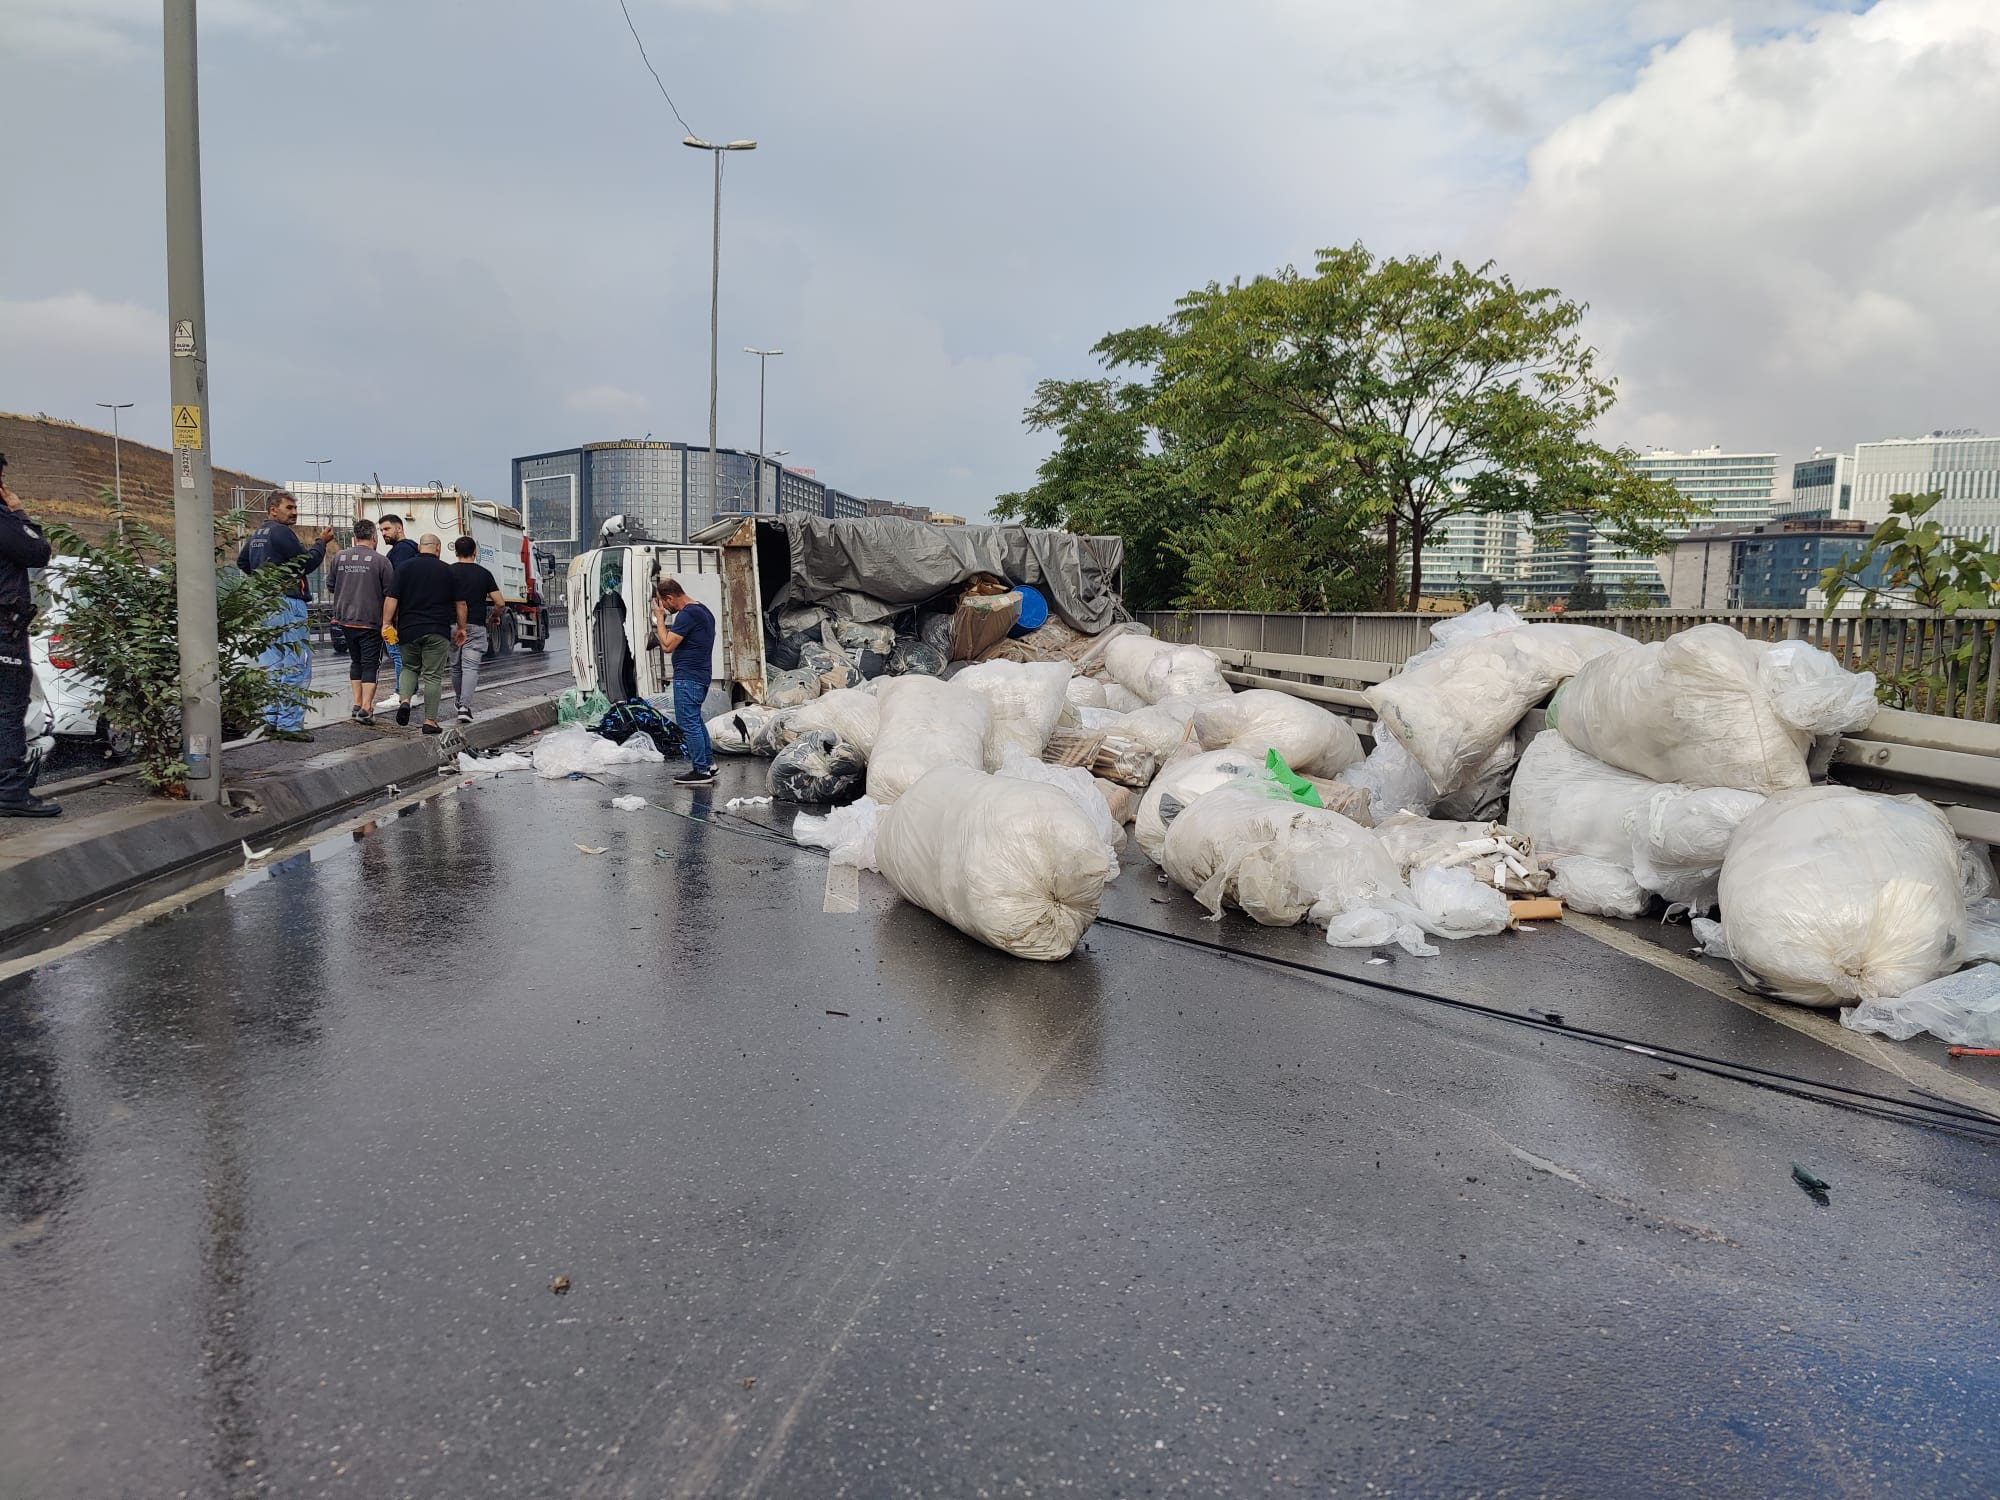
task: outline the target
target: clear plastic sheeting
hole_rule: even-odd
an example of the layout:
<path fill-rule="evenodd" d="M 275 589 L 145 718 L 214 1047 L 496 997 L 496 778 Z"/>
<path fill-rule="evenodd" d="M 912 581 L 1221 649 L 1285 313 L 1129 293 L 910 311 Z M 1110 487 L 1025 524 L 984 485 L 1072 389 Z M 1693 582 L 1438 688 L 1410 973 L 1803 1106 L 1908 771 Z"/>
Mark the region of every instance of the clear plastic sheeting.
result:
<path fill-rule="evenodd" d="M 864 759 L 872 752 L 880 728 L 880 706 L 876 696 L 862 689 L 835 689 L 788 714 L 787 730 L 793 739 L 815 730 L 830 730 Z"/>
<path fill-rule="evenodd" d="M 876 869 L 875 843 L 880 807 L 871 797 L 863 796 L 824 815 L 801 813 L 794 818 L 792 836 L 799 845 L 827 849 L 833 862 L 870 870 Z"/>
<path fill-rule="evenodd" d="M 1105 685 L 1106 707 L 1112 710 L 1123 713 L 1131 713 L 1147 706 L 1145 699 L 1114 682 Z"/>
<path fill-rule="evenodd" d="M 1762 667 L 1767 647 L 1722 624 L 1705 624 L 1630 651 L 1588 662 L 1564 687 L 1549 712 L 1550 723 L 1574 747 L 1604 763 L 1656 781 L 1737 788 L 1767 794 L 1809 785 L 1807 758 L 1813 735 L 1781 718 L 1764 681 Z"/>
<path fill-rule="evenodd" d="M 1967 938 L 1963 958 L 1969 962 L 2000 960 L 2000 899 L 1984 897 L 1968 903 L 1966 910 L 1967 926 Z"/>
<path fill-rule="evenodd" d="M 1113 816 L 1105 796 L 1099 792 L 1097 780 L 1084 768 L 1052 766 L 1026 754 L 1015 745 L 1007 745 L 997 774 L 1010 778 L 1052 786 L 1064 793 L 1089 820 L 1101 839 L 1116 852 L 1122 850 L 1127 842 L 1122 820 Z"/>
<path fill-rule="evenodd" d="M 948 767 L 929 771 L 880 814 L 875 839 L 876 866 L 900 895 L 974 938 L 1018 957 L 1052 961 L 1068 956 L 1096 916 L 1105 883 L 1116 872 L 1117 858 L 1079 807 L 1058 787 L 987 774 L 980 770 Z"/>
<path fill-rule="evenodd" d="M 992 709 L 986 697 L 967 689 L 929 677 L 911 676 L 887 680 L 877 692 L 880 716 L 878 734 L 870 759 L 866 784 L 868 794 L 881 804 L 891 804 L 930 770 L 943 767 L 983 770 L 993 723 Z"/>
<path fill-rule="evenodd" d="M 1507 928 L 1512 917 L 1508 897 L 1493 885 L 1479 880 L 1471 869 L 1460 867 L 1419 868 L 1410 877 L 1408 885 L 1422 915 L 1425 931 L 1448 940 L 1499 934 Z"/>
<path fill-rule="evenodd" d="M 1733 960 L 1753 989 L 1806 1005 L 1828 1006 L 1907 993 L 1963 960 L 1968 925 L 1960 887 L 1958 843 L 1939 811 L 1916 798 L 1882 796 L 1829 785 L 1775 795 L 1740 826 L 1724 863 L 1720 885 L 1722 919 Z"/>
<path fill-rule="evenodd" d="M 765 680 L 764 695 L 766 706 L 774 710 L 798 707 L 818 697 L 823 687 L 821 676 L 812 670 L 801 668 L 796 670 L 771 672 Z"/>
<path fill-rule="evenodd" d="M 952 686 L 982 695 L 991 706 L 992 730 L 987 743 L 987 769 L 998 769 L 1004 748 L 1011 745 L 1039 759 L 1065 708 L 1065 691 L 1073 670 L 1068 662 L 1021 663 L 1007 660 L 992 660 L 964 668 L 952 680 Z"/>
<path fill-rule="evenodd" d="M 1961 840 L 1959 845 L 1961 891 L 1968 904 L 1993 895 L 1996 889 L 1996 879 L 1989 846 L 1981 842 Z"/>
<path fill-rule="evenodd" d="M 1505 825 L 1489 821 L 1454 821 L 1429 819 L 1401 812 L 1375 828 L 1376 835 L 1407 877 L 1426 869 L 1464 869 L 1475 880 L 1509 896 L 1542 895 L 1548 881 L 1530 841 Z"/>
<path fill-rule="evenodd" d="M 1586 914 L 1628 919 L 1643 915 L 1650 906 L 1650 895 L 1627 865 L 1585 855 L 1566 855 L 1551 860 L 1548 894 L 1561 900 L 1567 908 Z"/>
<path fill-rule="evenodd" d="M 1105 685 L 1093 678 L 1084 676 L 1075 676 L 1066 684 L 1065 699 L 1072 707 L 1083 708 L 1104 709 L 1108 707 Z"/>
<path fill-rule="evenodd" d="M 1161 863 L 1161 853 L 1171 817 L 1200 797 L 1238 777 L 1260 777 L 1264 772 L 1262 756 L 1232 750 L 1200 753 L 1165 768 L 1150 783 L 1140 801 L 1133 825 L 1134 836 L 1144 854 L 1155 863 Z"/>
<path fill-rule="evenodd" d="M 1117 727 L 1118 732 L 1136 739 L 1146 745 L 1160 761 L 1165 762 L 1180 754 L 1197 752 L 1201 749 L 1192 721 L 1196 712 L 1213 699 L 1196 697 L 1175 698 L 1128 713 Z"/>
<path fill-rule="evenodd" d="M 1867 728 L 1879 709 L 1875 673 L 1848 671 L 1829 653 L 1804 641 L 1790 640 L 1766 645 L 1758 669 L 1760 681 L 1782 721 L 1813 736 L 1857 733 Z"/>
<path fill-rule="evenodd" d="M 1231 690 L 1222 677 L 1218 658 L 1204 647 L 1179 645 L 1144 636 L 1121 633 L 1106 644 L 1102 659 L 1104 668 L 1119 685 L 1148 705 L 1170 698 L 1224 695 Z"/>
<path fill-rule="evenodd" d="M 713 748 L 720 753 L 743 755 L 754 753 L 753 742 L 758 732 L 779 710 L 753 705 L 745 705 L 707 721 L 706 727 Z"/>
<path fill-rule="evenodd" d="M 545 779 L 559 779 L 573 775 L 603 773 L 638 765 L 664 763 L 664 757 L 647 736 L 635 735 L 622 743 L 615 743 L 581 727 L 573 726 L 552 730 L 537 741 L 533 753 L 533 764 L 537 775 Z"/>
<path fill-rule="evenodd" d="M 466 778 L 490 777 L 508 772 L 533 769 L 533 760 L 516 752 L 503 752 L 482 757 L 460 751 L 458 758 L 459 773 Z"/>
<path fill-rule="evenodd" d="M 1514 774 L 1506 820 L 1508 826 L 1531 839 L 1538 854 L 1546 861 L 1561 855 L 1582 855 L 1629 868 L 1632 857 L 1628 819 L 1644 809 L 1658 787 L 1645 778 L 1612 768 L 1577 750 L 1555 731 L 1546 731 L 1532 739 Z"/>
<path fill-rule="evenodd" d="M 1841 1023 L 1853 1031 L 1881 1035 L 1900 1042 L 1926 1032 L 1955 1047 L 2000 1048 L 2000 964 L 1982 964 L 1931 980 L 1898 997 L 1873 997 L 1841 1012 Z"/>
<path fill-rule="evenodd" d="M 1428 816 L 1439 798 L 1426 773 L 1393 735 L 1380 731 L 1365 761 L 1340 773 L 1340 780 L 1366 793 L 1373 822 L 1378 826 L 1401 811 Z"/>
<path fill-rule="evenodd" d="M 1691 919 L 1690 927 L 1697 953 L 1703 956 L 1730 960 L 1731 954 L 1721 921 L 1697 916 Z"/>
<path fill-rule="evenodd" d="M 1441 796 L 1477 781 L 1483 766 L 1529 710 L 1594 657 L 1632 652 L 1636 644 L 1621 635 L 1583 625 L 1537 624 L 1454 638 L 1412 658 L 1401 673 L 1364 691 L 1383 726 L 1410 752 Z"/>
<path fill-rule="evenodd" d="M 1363 754 L 1358 737 L 1346 721 L 1314 703 L 1279 690 L 1255 689 L 1198 701 L 1190 720 L 1196 738 L 1204 750 L 1232 748 L 1261 752 L 1275 748 L 1288 766 L 1304 775 L 1333 776 L 1361 762 Z"/>
<path fill-rule="evenodd" d="M 843 804 L 861 796 L 867 772 L 867 759 L 830 728 L 806 731 L 777 754 L 768 770 L 768 787 L 772 798 L 782 802 L 821 804 Z"/>

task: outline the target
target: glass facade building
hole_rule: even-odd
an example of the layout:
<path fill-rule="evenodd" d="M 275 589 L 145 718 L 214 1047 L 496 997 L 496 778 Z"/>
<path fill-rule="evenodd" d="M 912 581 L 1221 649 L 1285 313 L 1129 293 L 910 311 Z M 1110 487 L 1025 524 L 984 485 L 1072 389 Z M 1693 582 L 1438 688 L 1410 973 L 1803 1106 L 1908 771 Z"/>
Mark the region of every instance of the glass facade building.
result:
<path fill-rule="evenodd" d="M 1856 445 L 1852 468 L 1852 519 L 1877 524 L 1888 517 L 1891 496 L 1941 491 L 1944 498 L 1927 517 L 1951 533 L 1984 540 L 1990 546 L 2000 541 L 2000 439 L 1975 434 L 1952 436 L 1936 434 L 1923 438 L 1897 439 Z"/>

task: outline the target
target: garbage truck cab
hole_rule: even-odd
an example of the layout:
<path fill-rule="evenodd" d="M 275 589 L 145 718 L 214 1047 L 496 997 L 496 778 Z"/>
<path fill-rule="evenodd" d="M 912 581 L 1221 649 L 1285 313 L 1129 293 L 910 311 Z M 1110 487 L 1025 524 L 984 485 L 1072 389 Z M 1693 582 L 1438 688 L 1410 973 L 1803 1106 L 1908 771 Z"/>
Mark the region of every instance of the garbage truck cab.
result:
<path fill-rule="evenodd" d="M 657 582 L 676 577 L 691 598 L 707 606 L 717 621 L 717 639 L 707 714 L 724 713 L 734 703 L 761 696 L 764 672 L 763 639 L 754 548 L 636 541 L 599 547 L 577 555 L 570 564 L 566 584 L 572 664 L 576 684 L 586 691 L 594 688 L 613 701 L 631 697 L 664 700 L 672 680 L 671 665 L 651 627 L 651 602 Z"/>

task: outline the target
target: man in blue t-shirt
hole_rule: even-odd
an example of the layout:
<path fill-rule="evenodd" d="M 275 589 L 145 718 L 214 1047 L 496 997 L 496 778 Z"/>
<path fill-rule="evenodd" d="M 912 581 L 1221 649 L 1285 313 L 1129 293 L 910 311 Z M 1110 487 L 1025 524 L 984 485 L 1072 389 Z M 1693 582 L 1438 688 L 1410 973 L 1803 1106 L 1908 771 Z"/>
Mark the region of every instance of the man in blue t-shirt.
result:
<path fill-rule="evenodd" d="M 712 675 L 715 620 L 709 608 L 688 596 L 675 578 L 659 581 L 652 607 L 654 633 L 671 662 L 674 716 L 682 735 L 691 769 L 674 779 L 678 785 L 696 786 L 713 784 L 715 777 L 713 753 L 701 711 Z"/>

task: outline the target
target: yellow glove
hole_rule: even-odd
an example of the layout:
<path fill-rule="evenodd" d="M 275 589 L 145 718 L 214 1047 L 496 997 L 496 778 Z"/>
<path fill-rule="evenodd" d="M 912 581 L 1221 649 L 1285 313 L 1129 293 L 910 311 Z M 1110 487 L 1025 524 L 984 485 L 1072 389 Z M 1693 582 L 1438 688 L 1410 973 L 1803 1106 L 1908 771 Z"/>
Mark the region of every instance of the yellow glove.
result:
<path fill-rule="evenodd" d="M 392 624 L 382 628 L 381 635 L 383 642 L 388 645 L 397 645 L 399 639 L 396 629 Z"/>

